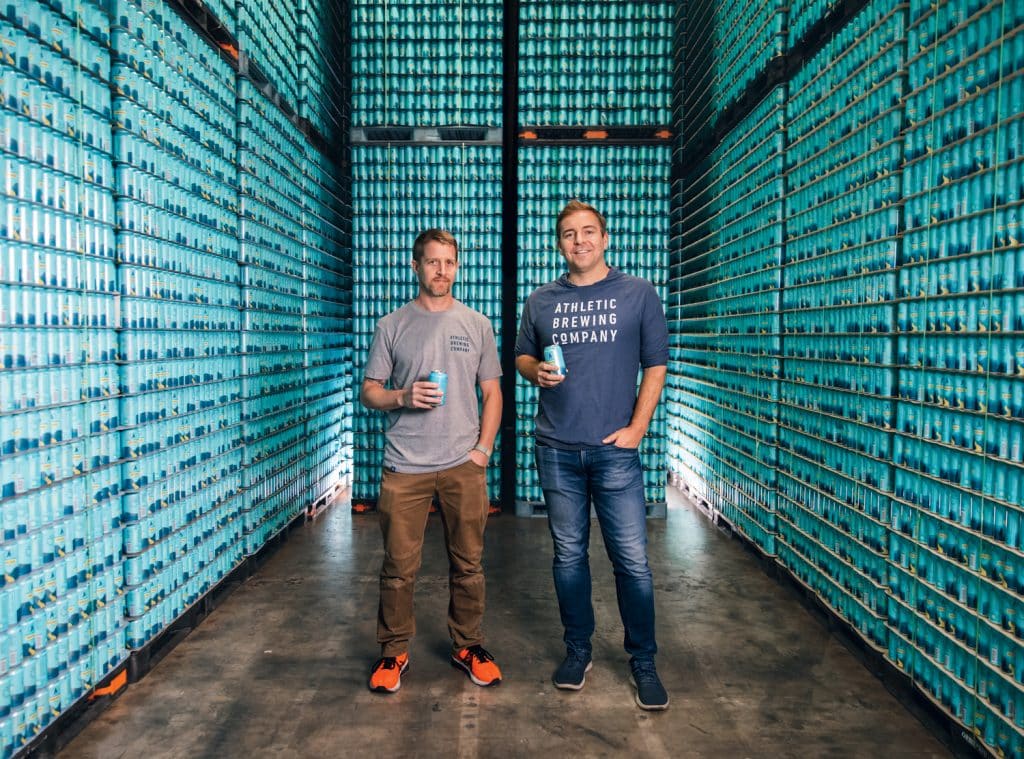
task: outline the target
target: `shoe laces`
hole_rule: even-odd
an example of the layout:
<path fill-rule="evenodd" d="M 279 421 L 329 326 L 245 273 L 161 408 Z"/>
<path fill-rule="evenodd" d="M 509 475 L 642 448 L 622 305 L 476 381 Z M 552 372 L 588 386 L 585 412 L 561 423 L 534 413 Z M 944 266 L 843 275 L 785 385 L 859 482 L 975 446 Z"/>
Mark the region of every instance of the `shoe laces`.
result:
<path fill-rule="evenodd" d="M 494 661 L 494 657 L 480 645 L 473 645 L 464 650 L 469 658 L 474 658 L 481 662 Z"/>
<path fill-rule="evenodd" d="M 591 657 L 589 654 L 573 649 L 568 649 L 566 655 L 566 659 L 571 662 L 583 665 L 590 661 Z"/>
<path fill-rule="evenodd" d="M 393 669 L 398 666 L 397 657 L 383 657 L 378 660 L 374 667 L 374 670 L 383 669 Z"/>
<path fill-rule="evenodd" d="M 632 670 L 634 678 L 638 684 L 642 682 L 647 683 L 656 683 L 659 681 L 656 669 L 653 663 L 642 662 L 638 662 L 633 665 Z"/>

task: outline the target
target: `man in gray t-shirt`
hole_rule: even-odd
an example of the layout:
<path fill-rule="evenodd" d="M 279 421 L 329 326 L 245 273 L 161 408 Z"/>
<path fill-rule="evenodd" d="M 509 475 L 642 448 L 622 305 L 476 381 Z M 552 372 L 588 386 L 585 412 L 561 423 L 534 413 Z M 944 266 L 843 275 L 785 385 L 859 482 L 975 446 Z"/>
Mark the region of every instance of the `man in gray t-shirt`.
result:
<path fill-rule="evenodd" d="M 452 640 L 452 661 L 479 686 L 498 684 L 502 675 L 492 656 L 481 646 L 485 593 L 482 565 L 483 536 L 488 510 L 486 471 L 501 418 L 500 367 L 490 320 L 453 298 L 451 291 L 459 263 L 456 238 L 444 230 L 430 229 L 420 234 L 414 243 L 412 267 L 420 283 L 417 298 L 381 319 L 374 333 L 359 399 L 368 408 L 386 412 L 386 446 L 378 507 L 385 551 L 381 572 L 377 635 L 382 651 L 371 671 L 369 686 L 375 692 L 392 693 L 401 687 L 401 675 L 409 666 L 408 647 L 415 630 L 412 593 L 420 563 L 427 515 L 435 493 L 440 501 L 450 568 L 448 629 Z M 434 369 L 447 373 L 446 392 L 428 378 Z"/>

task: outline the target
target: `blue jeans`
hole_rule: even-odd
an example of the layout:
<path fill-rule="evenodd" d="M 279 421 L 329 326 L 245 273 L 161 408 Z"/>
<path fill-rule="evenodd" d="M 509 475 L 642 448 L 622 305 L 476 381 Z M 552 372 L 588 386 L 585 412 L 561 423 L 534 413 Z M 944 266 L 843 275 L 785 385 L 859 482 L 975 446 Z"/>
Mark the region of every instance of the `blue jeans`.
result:
<path fill-rule="evenodd" d="M 590 506 L 592 502 L 615 575 L 618 606 L 624 629 L 624 647 L 634 660 L 653 661 L 656 651 L 653 581 L 647 558 L 646 510 L 641 466 L 638 450 L 606 446 L 573 452 L 537 444 L 536 459 L 540 481 L 544 494 L 554 546 L 553 575 L 567 647 L 589 656 L 595 623 L 591 594 L 591 575 L 589 562 Z"/>

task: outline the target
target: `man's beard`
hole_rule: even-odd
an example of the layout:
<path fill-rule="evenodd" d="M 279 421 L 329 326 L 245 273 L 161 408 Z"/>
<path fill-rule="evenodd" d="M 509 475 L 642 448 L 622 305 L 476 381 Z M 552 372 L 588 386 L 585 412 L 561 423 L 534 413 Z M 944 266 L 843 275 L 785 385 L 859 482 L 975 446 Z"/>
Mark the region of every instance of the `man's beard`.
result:
<path fill-rule="evenodd" d="M 426 285 L 427 292 L 433 297 L 443 297 L 449 295 L 451 291 L 452 284 L 448 282 L 431 282 Z"/>

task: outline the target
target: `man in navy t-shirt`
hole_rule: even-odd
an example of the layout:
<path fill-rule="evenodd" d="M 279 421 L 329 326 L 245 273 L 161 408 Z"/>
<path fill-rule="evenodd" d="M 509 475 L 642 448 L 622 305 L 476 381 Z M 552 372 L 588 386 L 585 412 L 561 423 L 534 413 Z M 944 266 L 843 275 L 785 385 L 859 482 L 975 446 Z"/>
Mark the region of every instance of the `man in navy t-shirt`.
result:
<path fill-rule="evenodd" d="M 516 368 L 525 379 L 540 387 L 536 431 L 536 461 L 554 543 L 553 572 L 568 653 L 553 676 L 555 687 L 579 691 L 591 666 L 591 638 L 595 628 L 588 554 L 591 498 L 615 573 L 617 596 L 639 707 L 648 710 L 667 709 L 669 700 L 655 669 L 656 640 L 652 575 L 647 560 L 646 508 L 638 446 L 646 433 L 665 382 L 668 353 L 668 332 L 662 304 L 653 286 L 645 280 L 627 275 L 605 263 L 605 253 L 609 240 L 605 219 L 593 206 L 573 200 L 559 214 L 556 225 L 559 250 L 568 264 L 568 273 L 532 293 L 525 306 L 516 345 Z M 542 358 L 547 345 L 560 345 L 566 368 L 564 375 Z M 637 391 L 637 376 L 643 374 Z"/>

